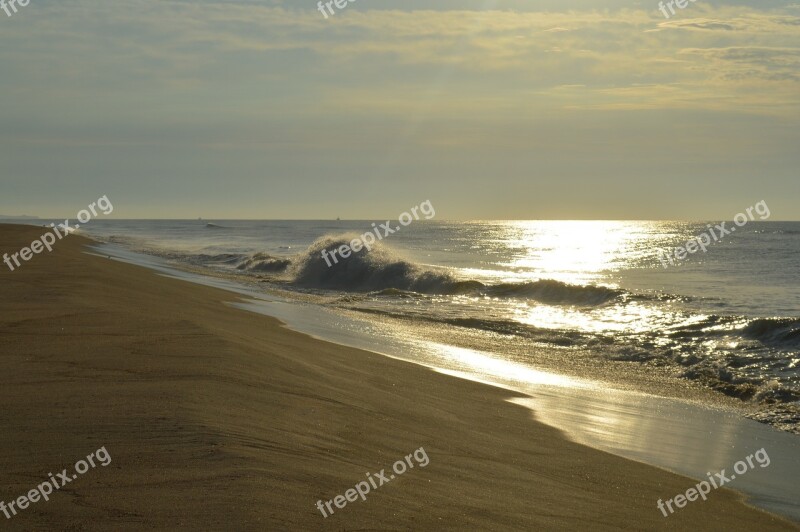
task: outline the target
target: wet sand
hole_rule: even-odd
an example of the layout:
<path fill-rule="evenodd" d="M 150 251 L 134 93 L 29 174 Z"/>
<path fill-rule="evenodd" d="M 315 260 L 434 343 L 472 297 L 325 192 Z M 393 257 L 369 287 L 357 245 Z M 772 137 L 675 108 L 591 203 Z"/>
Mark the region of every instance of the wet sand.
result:
<path fill-rule="evenodd" d="M 697 481 L 567 441 L 559 431 L 532 420 L 528 409 L 508 402 L 521 394 L 444 375 L 413 364 L 313 339 L 285 328 L 276 320 L 227 306 L 237 295 L 162 276 L 143 268 L 83 253 L 87 239 L 74 235 L 57 243 L 53 252 L 36 255 L 15 272 L 0 267 L 0 361 L 0 424 L 0 500 L 11 501 L 103 445 L 113 462 L 91 469 L 53 494 L 2 522 L 6 529 L 140 530 L 145 529 L 262 530 L 429 529 L 512 530 L 550 529 L 794 530 L 793 524 L 744 504 L 738 493 L 716 490 L 708 500 L 693 502 L 665 519 L 655 502 L 684 492 Z M 416 467 L 324 519 L 314 504 L 331 499 L 423 446 L 430 461 L 425 468 Z M 44 228 L 0 225 L 0 253 L 14 253 L 44 233 Z"/>

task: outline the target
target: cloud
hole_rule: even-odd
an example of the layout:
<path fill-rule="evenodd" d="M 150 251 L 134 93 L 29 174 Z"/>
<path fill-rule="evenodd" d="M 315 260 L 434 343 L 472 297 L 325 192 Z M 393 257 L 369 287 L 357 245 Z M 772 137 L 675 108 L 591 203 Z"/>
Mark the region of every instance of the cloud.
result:
<path fill-rule="evenodd" d="M 50 131 L 115 129 L 138 129 L 140 137 L 157 138 L 171 131 L 203 138 L 202 126 L 214 123 L 215 129 L 248 131 L 266 119 L 275 124 L 354 117 L 426 116 L 428 120 L 451 119 L 467 112 L 477 117 L 517 117 L 561 110 L 714 109 L 718 112 L 797 116 L 799 25 L 791 10 L 750 6 L 728 7 L 694 4 L 686 17 L 665 21 L 657 11 L 621 8 L 602 12 L 568 0 L 551 11 L 454 9 L 411 9 L 399 2 L 383 2 L 377 10 L 364 1 L 327 20 L 312 7 L 303 9 L 280 2 L 154 2 L 143 0 L 97 2 L 78 0 L 61 3 L 42 2 L 9 22 L 0 36 L 0 90 L 15 98 L 15 105 L 0 108 L 6 133 L 45 125 Z"/>

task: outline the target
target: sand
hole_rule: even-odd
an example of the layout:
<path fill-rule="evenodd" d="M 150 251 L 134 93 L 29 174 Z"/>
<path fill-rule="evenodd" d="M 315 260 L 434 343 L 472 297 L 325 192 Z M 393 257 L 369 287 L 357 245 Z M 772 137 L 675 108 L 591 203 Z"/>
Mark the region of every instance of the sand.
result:
<path fill-rule="evenodd" d="M 102 446 L 113 459 L 107 467 L 98 466 L 9 519 L 0 514 L 2 529 L 115 530 L 556 530 L 560 529 L 795 530 L 797 526 L 744 504 L 736 492 L 717 489 L 706 502 L 695 501 L 665 519 L 655 501 L 687 491 L 696 481 L 570 442 L 559 431 L 532 420 L 528 410 L 508 402 L 513 392 L 444 375 L 409 363 L 317 340 L 288 330 L 275 320 L 224 305 L 238 295 L 161 276 L 147 269 L 84 253 L 89 240 L 73 234 L 12 272 L 0 262 L 0 424 L 0 499 L 8 503 L 46 480 Z M 422 446 L 431 462 L 424 468 L 417 466 L 325 519 L 314 504 L 344 493 L 371 473 L 385 469 Z M 17 251 L 45 232 L 42 227 L 0 225 L 0 253 Z"/>

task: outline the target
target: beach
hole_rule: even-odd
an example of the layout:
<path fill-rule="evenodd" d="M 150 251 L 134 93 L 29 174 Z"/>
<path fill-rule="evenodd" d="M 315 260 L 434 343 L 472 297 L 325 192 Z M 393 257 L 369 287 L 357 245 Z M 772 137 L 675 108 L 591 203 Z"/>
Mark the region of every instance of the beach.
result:
<path fill-rule="evenodd" d="M 73 234 L 14 271 L 1 270 L 2 352 L 2 501 L 11 501 L 98 448 L 105 447 L 112 462 L 92 469 L 43 500 L 0 522 L 8 529 L 125 530 L 158 529 L 316 530 L 435 529 L 507 530 L 551 529 L 662 529 L 793 530 L 794 524 L 746 505 L 739 494 L 722 488 L 664 518 L 655 501 L 685 492 L 694 480 L 570 442 L 559 431 L 532 420 L 528 410 L 508 400 L 523 398 L 507 390 L 444 375 L 413 364 L 322 341 L 285 329 L 279 321 L 225 305 L 240 298 L 235 294 L 165 277 L 146 269 L 85 253 L 89 240 Z M 430 463 L 410 470 L 324 518 L 316 504 L 333 498 L 422 447 Z M 38 227 L 1 225 L 1 249 L 21 249 L 45 231 Z"/>

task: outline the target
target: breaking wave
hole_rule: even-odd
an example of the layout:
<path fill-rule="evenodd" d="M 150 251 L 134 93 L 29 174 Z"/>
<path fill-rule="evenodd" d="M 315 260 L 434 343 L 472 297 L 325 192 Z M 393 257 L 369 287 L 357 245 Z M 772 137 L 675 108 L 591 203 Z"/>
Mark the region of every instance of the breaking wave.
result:
<path fill-rule="evenodd" d="M 292 263 L 291 259 L 274 257 L 264 253 L 257 253 L 241 261 L 235 268 L 241 271 L 264 272 L 273 273 L 285 271 Z"/>
<path fill-rule="evenodd" d="M 433 295 L 477 295 L 501 298 L 517 298 L 532 299 L 543 303 L 593 306 L 607 303 L 623 295 L 625 291 L 599 286 L 570 285 L 556 280 L 540 280 L 522 283 L 506 283 L 495 285 L 488 285 L 476 280 L 459 280 L 448 272 L 427 269 L 398 257 L 382 245 L 352 253 L 347 259 L 323 257 L 322 250 L 330 251 L 349 244 L 358 235 L 342 235 L 334 237 L 324 237 L 316 241 L 300 256 L 294 260 L 291 268 L 292 284 L 302 287 L 353 292 L 376 292 L 398 290 Z"/>
<path fill-rule="evenodd" d="M 777 347 L 794 348 L 800 348 L 800 319 L 791 319 L 763 318 L 750 321 L 739 333 L 745 338 L 758 341 L 763 344 Z"/>

